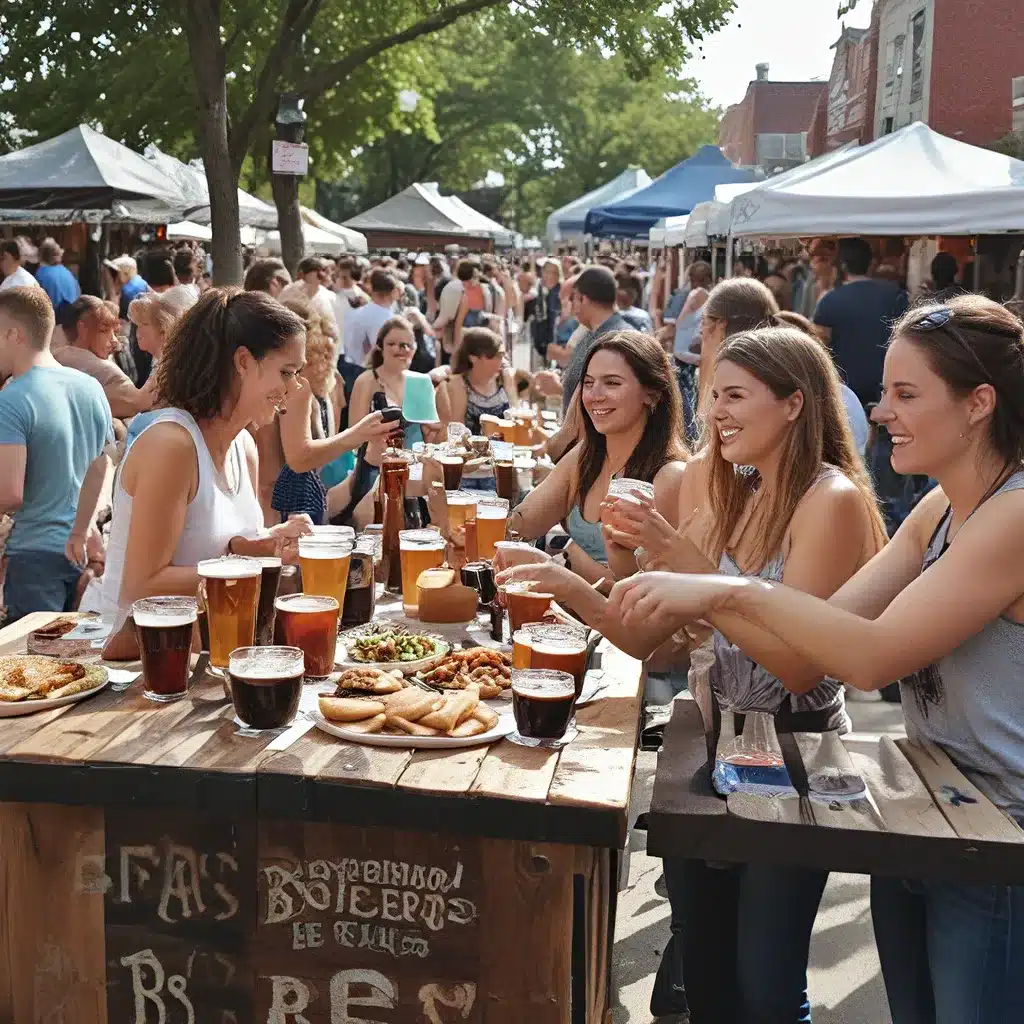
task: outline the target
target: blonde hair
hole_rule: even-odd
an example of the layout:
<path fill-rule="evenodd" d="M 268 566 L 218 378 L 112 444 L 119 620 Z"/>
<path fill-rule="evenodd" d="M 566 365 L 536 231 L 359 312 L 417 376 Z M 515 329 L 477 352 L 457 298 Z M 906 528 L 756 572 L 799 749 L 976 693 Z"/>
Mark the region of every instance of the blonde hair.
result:
<path fill-rule="evenodd" d="M 794 327 L 768 327 L 735 335 L 723 344 L 715 364 L 727 360 L 755 376 L 781 400 L 801 391 L 804 405 L 784 440 L 777 491 L 758 509 L 753 557 L 755 569 L 760 571 L 781 549 L 795 511 L 826 465 L 835 467 L 859 489 L 870 516 L 877 550 L 886 544 L 886 532 L 871 482 L 855 446 L 842 397 L 839 377 L 828 351 L 816 340 Z M 722 456 L 719 432 L 706 425 L 704 441 L 710 456 L 709 494 L 712 522 L 711 546 L 714 560 L 720 559 L 736 529 L 759 480 L 758 474 L 744 474 Z"/>
<path fill-rule="evenodd" d="M 334 373 L 337 355 L 332 338 L 328 335 L 324 317 L 318 314 L 307 300 L 297 297 L 289 297 L 281 302 L 284 306 L 302 318 L 306 329 L 305 364 L 301 374 L 307 381 L 314 396 L 324 399 L 330 394 L 334 380 Z"/>
<path fill-rule="evenodd" d="M 130 303 L 128 309 L 128 317 L 133 323 L 157 326 L 166 339 L 177 320 L 198 301 L 190 288 L 176 286 L 163 293 L 149 291 L 144 293 Z"/>

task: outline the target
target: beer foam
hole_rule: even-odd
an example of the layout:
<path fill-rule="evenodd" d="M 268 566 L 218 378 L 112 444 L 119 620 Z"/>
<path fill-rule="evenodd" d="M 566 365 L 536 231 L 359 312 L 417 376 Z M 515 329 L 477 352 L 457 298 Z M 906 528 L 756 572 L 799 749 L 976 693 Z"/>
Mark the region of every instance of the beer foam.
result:
<path fill-rule="evenodd" d="M 537 653 L 555 656 L 573 656 L 585 653 L 587 646 L 586 641 L 577 641 L 567 638 L 563 639 L 550 639 L 546 641 L 539 639 L 534 635 L 530 635 L 530 648 Z"/>
<path fill-rule="evenodd" d="M 339 603 L 333 598 L 327 595 L 287 595 L 276 599 L 275 606 L 279 611 L 284 611 L 304 613 L 329 611 L 337 609 Z"/>
<path fill-rule="evenodd" d="M 259 562 L 262 568 L 279 568 L 283 565 L 281 557 L 276 556 L 258 556 L 254 559 Z"/>
<path fill-rule="evenodd" d="M 320 542 L 316 544 L 305 545 L 300 542 L 299 547 L 299 554 L 301 559 L 318 560 L 334 560 L 349 557 L 354 547 L 351 543 L 341 543 L 335 544 Z"/>
<path fill-rule="evenodd" d="M 229 673 L 236 678 L 248 680 L 268 680 L 293 678 L 304 673 L 304 657 L 300 654 L 288 654 L 269 651 L 263 654 L 230 661 Z"/>
<path fill-rule="evenodd" d="M 176 608 L 173 612 L 133 611 L 133 618 L 136 626 L 144 628 L 175 628 L 190 625 L 196 621 L 198 612 L 194 609 L 190 612 Z"/>
<path fill-rule="evenodd" d="M 451 492 L 447 492 L 446 495 L 448 505 L 468 506 L 477 504 L 477 498 L 470 494 L 463 494 Z"/>
<path fill-rule="evenodd" d="M 508 510 L 492 505 L 478 504 L 477 509 L 477 519 L 497 520 L 507 518 L 508 514 Z"/>
<path fill-rule="evenodd" d="M 532 678 L 528 675 L 524 678 L 513 678 L 512 685 L 513 692 L 520 696 L 535 699 L 563 699 L 570 695 L 575 696 L 575 681 L 571 675 L 565 674 L 565 678 Z"/>
<path fill-rule="evenodd" d="M 258 560 L 238 557 L 224 557 L 199 562 L 197 568 L 198 575 L 205 578 L 226 579 L 233 579 L 248 578 L 261 575 L 262 567 Z"/>

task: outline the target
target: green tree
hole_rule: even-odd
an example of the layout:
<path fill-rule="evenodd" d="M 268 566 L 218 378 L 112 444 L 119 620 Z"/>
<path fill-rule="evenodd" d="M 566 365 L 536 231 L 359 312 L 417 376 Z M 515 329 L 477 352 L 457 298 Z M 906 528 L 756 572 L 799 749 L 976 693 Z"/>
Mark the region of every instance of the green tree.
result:
<path fill-rule="evenodd" d="M 236 189 L 247 155 L 263 160 L 281 92 L 293 92 L 306 99 L 313 135 L 320 123 L 331 132 L 343 126 L 350 148 L 373 140 L 394 114 L 398 91 L 419 82 L 414 44 L 474 14 L 490 10 L 520 36 L 534 32 L 615 52 L 631 71 L 680 64 L 688 41 L 720 26 L 734 6 L 733 0 L 643 0 L 621 5 L 607 0 L 523 0 L 511 6 L 504 0 L 253 0 L 47 0 L 6 0 L 0 15 L 0 35 L 5 43 L 7 125 L 46 136 L 82 120 L 100 123 L 110 135 L 133 142 L 152 138 L 173 152 L 199 147 L 210 187 L 214 261 L 219 282 L 238 281 L 241 270 L 237 244 L 239 221 Z M 294 252 L 299 228 L 293 219 L 281 223 L 283 246 Z"/>

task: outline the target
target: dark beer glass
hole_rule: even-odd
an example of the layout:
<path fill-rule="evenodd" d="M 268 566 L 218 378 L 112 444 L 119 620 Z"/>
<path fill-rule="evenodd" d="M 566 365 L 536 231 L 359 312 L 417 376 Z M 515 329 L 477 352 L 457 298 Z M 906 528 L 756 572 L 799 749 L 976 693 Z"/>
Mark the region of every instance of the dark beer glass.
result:
<path fill-rule="evenodd" d="M 576 692 L 573 676 L 567 672 L 531 669 L 512 669 L 512 700 L 516 729 L 508 738 L 517 744 L 557 749 L 569 742 L 577 734 L 573 723 Z"/>
<path fill-rule="evenodd" d="M 276 605 L 279 632 L 283 642 L 289 646 L 299 648 L 305 656 L 305 675 L 311 679 L 323 679 L 330 675 L 334 669 L 340 608 L 337 600 L 333 597 L 307 594 L 297 594 L 278 598 Z"/>
<path fill-rule="evenodd" d="M 132 610 L 141 656 L 146 699 L 163 702 L 180 699 L 186 694 L 190 671 L 190 659 L 194 625 L 197 619 L 197 601 L 193 598 L 168 596 L 147 598 L 134 602 Z"/>
<path fill-rule="evenodd" d="M 255 630 L 255 646 L 271 646 L 274 641 L 274 629 L 276 612 L 275 603 L 278 595 L 282 571 L 282 559 L 276 556 L 261 556 L 257 558 L 261 565 L 262 569 Z"/>
<path fill-rule="evenodd" d="M 304 653 L 297 647 L 240 647 L 230 653 L 228 672 L 231 684 L 231 694 L 238 722 L 249 730 L 265 730 L 278 729 L 291 723 L 298 709 L 304 676 Z"/>

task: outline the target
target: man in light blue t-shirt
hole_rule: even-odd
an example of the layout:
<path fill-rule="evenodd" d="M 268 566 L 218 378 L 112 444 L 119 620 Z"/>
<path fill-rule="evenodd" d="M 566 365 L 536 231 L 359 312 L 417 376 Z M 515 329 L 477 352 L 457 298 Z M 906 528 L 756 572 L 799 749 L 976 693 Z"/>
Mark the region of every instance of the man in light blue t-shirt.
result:
<path fill-rule="evenodd" d="M 80 489 L 87 468 L 114 436 L 110 411 L 100 383 L 84 373 L 59 365 L 49 349 L 55 319 L 49 300 L 41 289 L 18 287 L 0 292 L 0 371 L 12 377 L 0 393 L 0 512 L 13 515 L 14 526 L 6 545 L 8 564 L 3 593 L 10 623 L 33 611 L 69 611 L 81 569 L 66 558 L 65 550 L 75 518 Z"/>

